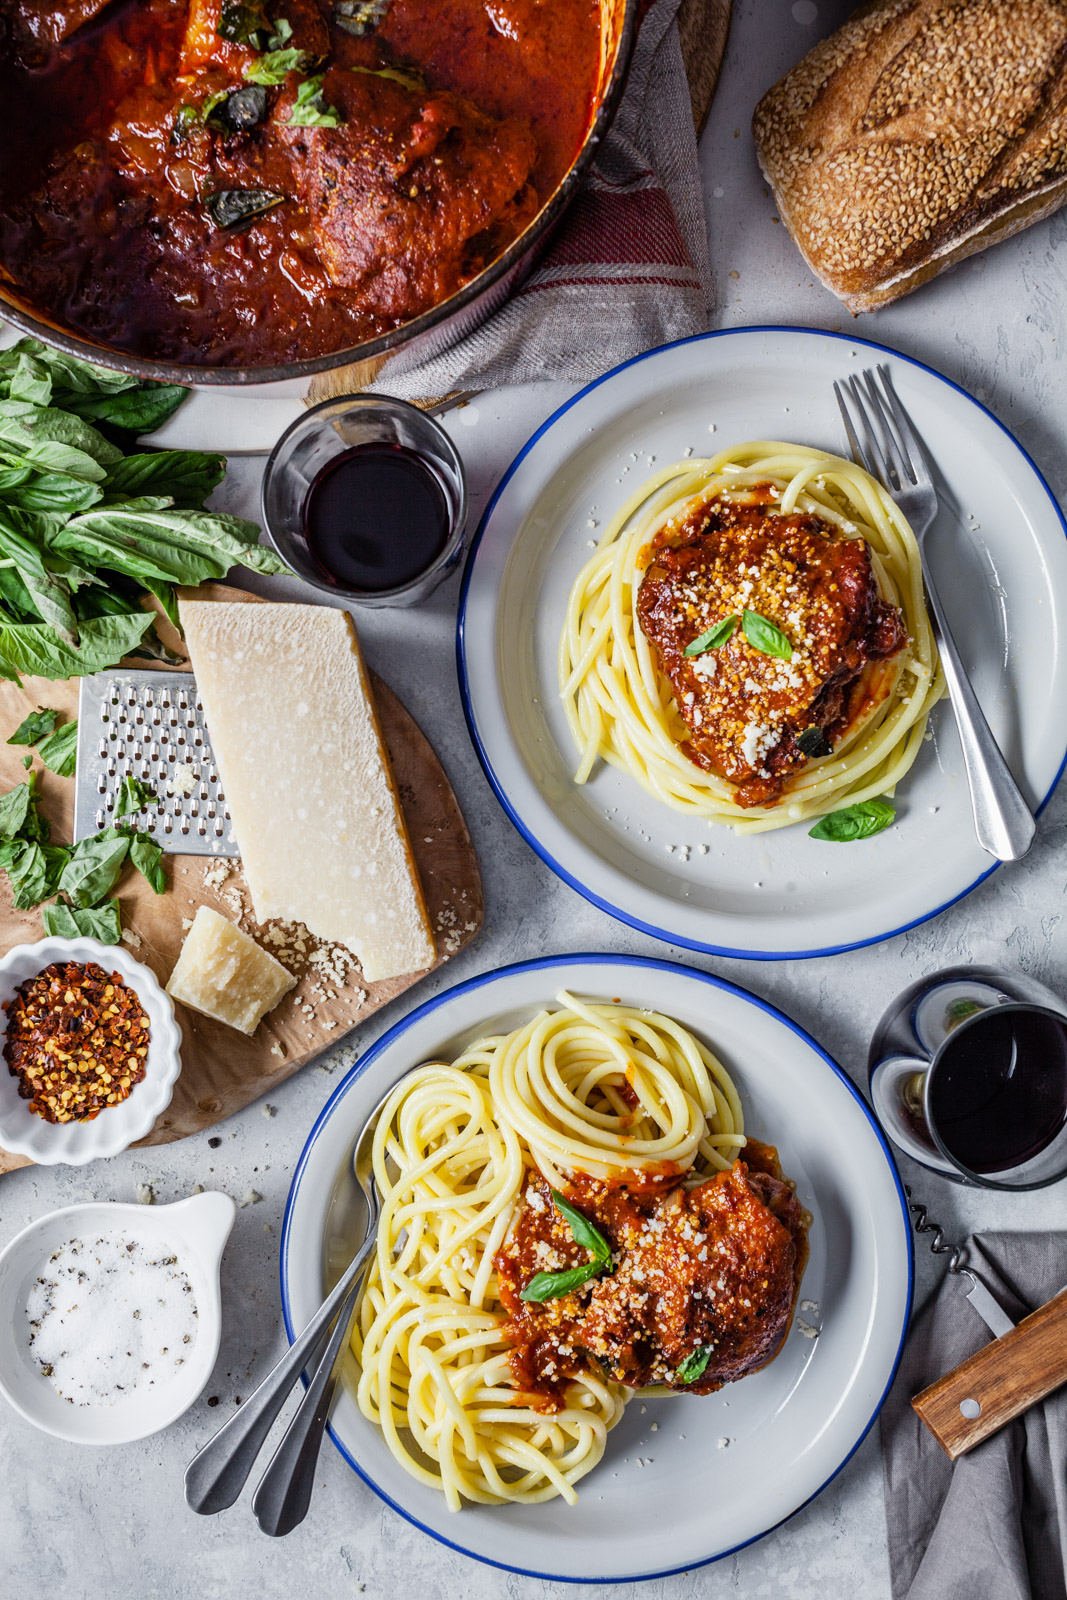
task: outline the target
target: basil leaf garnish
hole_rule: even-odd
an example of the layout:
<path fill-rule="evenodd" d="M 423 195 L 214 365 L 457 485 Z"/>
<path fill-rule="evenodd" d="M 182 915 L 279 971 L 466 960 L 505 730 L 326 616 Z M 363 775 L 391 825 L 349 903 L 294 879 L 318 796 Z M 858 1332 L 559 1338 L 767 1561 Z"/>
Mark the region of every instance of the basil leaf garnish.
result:
<path fill-rule="evenodd" d="M 830 813 L 819 820 L 809 831 L 809 837 L 830 842 L 851 842 L 871 837 L 891 825 L 895 819 L 895 808 L 885 800 L 873 799 Z"/>
<path fill-rule="evenodd" d="M 271 30 L 261 7 L 253 4 L 223 4 L 216 32 L 218 36 L 232 43 L 245 44 L 257 50 L 263 50 L 269 42 Z"/>
<path fill-rule="evenodd" d="M 676 1377 L 679 1382 L 686 1384 L 690 1384 L 702 1377 L 708 1365 L 712 1351 L 712 1346 L 701 1346 L 685 1359 L 677 1370 Z"/>
<path fill-rule="evenodd" d="M 735 632 L 739 620 L 736 613 L 724 619 L 691 642 L 684 650 L 684 656 L 693 657 L 721 647 Z"/>
<path fill-rule="evenodd" d="M 336 128 L 344 123 L 344 116 L 334 107 L 326 105 L 322 97 L 323 75 L 306 79 L 299 85 L 286 122 L 290 126 Z"/>
<path fill-rule="evenodd" d="M 403 70 L 392 67 L 384 67 L 376 69 L 356 65 L 348 69 L 355 74 L 369 75 L 396 82 L 414 93 L 426 93 L 426 81 L 413 70 Z"/>
<path fill-rule="evenodd" d="M 388 10 L 390 0 L 337 0 L 334 9 L 334 20 L 341 29 L 357 37 L 365 35 L 377 27 L 384 18 Z"/>
<path fill-rule="evenodd" d="M 58 712 L 47 708 L 41 708 L 27 716 L 12 735 L 6 741 L 8 745 L 18 745 L 33 746 L 53 731 L 58 717 Z"/>
<path fill-rule="evenodd" d="M 791 659 L 793 652 L 793 646 L 785 634 L 774 624 L 760 614 L 746 608 L 742 615 L 742 625 L 745 636 L 749 644 L 760 652 L 776 658 L 787 660 Z"/>
<path fill-rule="evenodd" d="M 832 746 L 823 729 L 817 726 L 813 726 L 805 729 L 795 736 L 795 742 L 805 756 L 815 759 L 827 756 L 832 753 Z"/>
<path fill-rule="evenodd" d="M 267 42 L 267 51 L 274 52 L 287 45 L 293 36 L 293 27 L 286 17 L 278 17 L 274 23 L 274 32 Z"/>
<path fill-rule="evenodd" d="M 278 48 L 258 57 L 255 61 L 245 66 L 243 75 L 251 84 L 274 86 L 283 84 L 290 71 L 301 71 L 307 57 L 303 50 L 296 48 Z"/>
<path fill-rule="evenodd" d="M 121 938 L 121 925 L 119 903 L 112 898 L 101 906 L 93 908 L 75 909 L 62 900 L 45 907 L 42 916 L 45 933 L 50 936 L 66 938 L 93 937 L 106 944 L 117 944 Z"/>
<path fill-rule="evenodd" d="M 540 1272 L 534 1275 L 520 1292 L 520 1299 L 528 1302 L 541 1303 L 567 1294 L 601 1271 L 601 1263 L 593 1260 L 569 1270 L 554 1272 Z"/>
<path fill-rule="evenodd" d="M 598 1264 L 607 1265 L 611 1260 L 611 1247 L 606 1239 L 586 1216 L 576 1208 L 558 1191 L 553 1189 L 550 1193 L 554 1204 L 570 1225 L 572 1235 L 576 1243 L 589 1250 Z"/>
<path fill-rule="evenodd" d="M 201 204 L 218 229 L 235 228 L 251 222 L 256 218 L 269 212 L 288 199 L 285 194 L 263 188 L 219 190 L 202 196 Z"/>
<path fill-rule="evenodd" d="M 266 117 L 267 105 L 266 89 L 254 80 L 246 86 L 212 98 L 209 109 L 205 108 L 204 122 L 208 127 L 225 134 L 247 131 L 261 123 Z"/>
<path fill-rule="evenodd" d="M 76 764 L 78 721 L 74 719 L 41 741 L 37 752 L 43 764 L 58 776 L 69 777 L 74 775 Z"/>

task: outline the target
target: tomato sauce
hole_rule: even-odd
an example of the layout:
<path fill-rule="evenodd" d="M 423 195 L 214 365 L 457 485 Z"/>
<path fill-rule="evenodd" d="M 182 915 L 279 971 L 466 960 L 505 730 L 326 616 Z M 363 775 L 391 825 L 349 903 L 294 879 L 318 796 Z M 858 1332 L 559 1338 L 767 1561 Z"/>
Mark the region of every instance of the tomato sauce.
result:
<path fill-rule="evenodd" d="M 268 0 L 262 12 L 270 30 L 283 23 L 289 44 L 303 51 L 300 67 L 262 91 L 260 117 L 249 127 L 218 125 L 266 47 L 220 39 L 222 0 L 114 0 L 58 44 L 49 41 L 57 23 L 39 0 L 18 0 L 9 14 L 12 44 L 0 71 L 8 127 L 0 160 L 0 272 L 26 299 L 64 326 L 147 358 L 219 365 L 258 365 L 322 355 L 395 328 L 456 292 L 522 232 L 565 174 L 581 147 L 594 110 L 600 62 L 599 0 L 392 0 L 380 24 L 359 38 L 342 29 L 324 0 Z M 257 214 L 221 225 L 204 203 L 219 196 L 276 196 Z M 324 78 L 310 125 L 301 124 L 297 98 L 317 75 Z"/>

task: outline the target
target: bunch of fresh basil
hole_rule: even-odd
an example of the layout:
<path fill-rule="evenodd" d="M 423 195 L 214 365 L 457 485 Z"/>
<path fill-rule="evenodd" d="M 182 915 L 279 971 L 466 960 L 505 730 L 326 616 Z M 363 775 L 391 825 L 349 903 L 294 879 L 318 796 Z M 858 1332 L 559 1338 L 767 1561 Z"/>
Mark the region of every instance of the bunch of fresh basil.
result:
<path fill-rule="evenodd" d="M 146 592 L 157 596 L 170 620 L 177 622 L 175 587 L 223 578 L 237 562 L 267 574 L 284 569 L 273 553 L 259 545 L 257 524 L 204 508 L 204 501 L 225 474 L 225 457 L 216 453 L 135 449 L 137 435 L 157 429 L 181 404 L 187 390 L 100 368 L 56 352 L 35 339 L 24 338 L 0 353 L 0 677 L 17 680 L 22 672 L 60 680 L 104 670 L 130 654 L 160 657 L 165 652 L 154 631 L 154 615 L 143 603 Z"/>
<path fill-rule="evenodd" d="M 8 872 L 15 909 L 28 910 L 55 896 L 60 897 L 42 910 L 45 933 L 61 937 L 92 936 L 106 943 L 117 943 L 122 935 L 118 900 L 108 898 L 129 861 L 141 873 L 158 895 L 167 891 L 161 847 L 148 836 L 127 824 L 114 825 L 72 846 L 49 844 L 50 824 L 39 812 L 36 773 L 31 772 L 26 782 L 0 796 L 0 867 Z M 140 809 L 144 801 L 141 795 L 132 795 L 127 810 Z"/>

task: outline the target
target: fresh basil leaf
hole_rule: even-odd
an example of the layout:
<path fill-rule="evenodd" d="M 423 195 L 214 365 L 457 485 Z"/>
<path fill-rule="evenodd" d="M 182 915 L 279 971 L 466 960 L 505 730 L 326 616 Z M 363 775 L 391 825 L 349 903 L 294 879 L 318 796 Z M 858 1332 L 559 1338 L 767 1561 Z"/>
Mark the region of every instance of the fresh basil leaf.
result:
<path fill-rule="evenodd" d="M 257 188 L 220 190 L 202 196 L 201 204 L 217 228 L 223 229 L 240 227 L 269 212 L 286 201 L 290 197 L 280 192 Z"/>
<path fill-rule="evenodd" d="M 42 846 L 36 841 L 25 843 L 11 861 L 7 869 L 13 893 L 14 909 L 19 910 L 28 910 L 38 905 L 54 892 L 50 884 L 49 866 Z"/>
<path fill-rule="evenodd" d="M 45 860 L 49 885 L 49 893 L 54 894 L 58 887 L 58 882 L 72 854 L 72 848 L 68 846 L 46 844 L 41 847 Z"/>
<path fill-rule="evenodd" d="M 126 774 L 121 782 L 115 813 L 116 818 L 139 813 L 149 805 L 159 801 L 155 791 L 130 774 Z"/>
<path fill-rule="evenodd" d="M 23 673 L 55 679 L 90 675 L 115 665 L 140 643 L 153 621 L 151 613 L 140 611 L 133 615 L 95 617 L 80 622 L 77 646 L 66 644 L 48 624 L 0 622 L 0 676 L 16 679 Z"/>
<path fill-rule="evenodd" d="M 21 759 L 21 763 L 25 769 L 29 770 L 32 766 L 33 762 L 33 758 L 32 754 L 28 754 Z"/>
<path fill-rule="evenodd" d="M 147 382 L 134 389 L 127 389 L 115 394 L 107 394 L 88 399 L 70 402 L 71 408 L 80 416 L 98 420 L 118 429 L 137 435 L 153 432 L 169 419 L 184 401 L 189 391 L 182 386 Z"/>
<path fill-rule="evenodd" d="M 66 893 L 77 907 L 86 908 L 98 904 L 111 890 L 121 874 L 129 849 L 129 838 L 115 829 L 105 829 L 101 833 L 80 842 L 73 847 L 71 857 L 60 877 L 58 887 L 61 892 Z"/>
<path fill-rule="evenodd" d="M 243 76 L 252 84 L 270 86 L 282 85 L 290 72 L 302 70 L 308 58 L 304 50 L 289 47 L 272 49 L 244 67 Z"/>
<path fill-rule="evenodd" d="M 33 445 L 49 442 L 69 445 L 86 454 L 104 467 L 121 458 L 122 452 L 79 415 L 52 407 L 41 407 L 8 399 L 0 403 L 0 437 L 22 451 Z"/>
<path fill-rule="evenodd" d="M 773 657 L 786 660 L 792 659 L 793 646 L 785 634 L 773 623 L 758 613 L 746 608 L 742 615 L 742 625 L 745 637 L 750 645 L 760 652 Z"/>
<path fill-rule="evenodd" d="M 25 782 L 0 796 L 0 839 L 9 841 L 21 836 L 31 809 L 33 794 L 30 782 Z"/>
<path fill-rule="evenodd" d="M 56 775 L 64 778 L 75 776 L 78 724 L 76 719 L 67 723 L 40 743 L 37 752 L 43 764 Z"/>
<path fill-rule="evenodd" d="M 383 21 L 387 13 L 390 0 L 336 0 L 334 8 L 334 20 L 341 29 L 358 37 L 369 33 Z"/>
<path fill-rule="evenodd" d="M 274 31 L 267 43 L 267 51 L 274 52 L 289 44 L 293 36 L 293 27 L 286 17 L 278 17 L 273 24 Z"/>
<path fill-rule="evenodd" d="M 267 110 L 266 90 L 254 82 L 245 87 L 228 92 L 215 100 L 210 111 L 206 111 L 204 119 L 207 126 L 219 132 L 229 134 L 249 131 L 265 119 Z"/>
<path fill-rule="evenodd" d="M 201 122 L 201 111 L 199 107 L 190 103 L 184 103 L 177 108 L 173 117 L 171 132 L 171 141 L 172 145 L 181 143 L 188 135 L 192 128 Z"/>
<path fill-rule="evenodd" d="M 599 1264 L 605 1265 L 611 1262 L 611 1245 L 590 1220 L 559 1192 L 553 1188 L 550 1192 L 553 1203 L 570 1225 L 572 1235 L 576 1243 L 589 1250 Z"/>
<path fill-rule="evenodd" d="M 109 468 L 102 486 L 107 500 L 127 500 L 148 495 L 169 498 L 177 507 L 198 508 L 225 476 L 227 458 L 220 454 L 197 451 L 171 451 L 162 450 L 127 456 Z"/>
<path fill-rule="evenodd" d="M 121 938 L 121 923 L 119 903 L 113 899 L 98 907 L 77 909 L 62 901 L 45 907 L 41 915 L 46 936 L 64 938 L 92 937 L 105 944 L 118 944 Z"/>
<path fill-rule="evenodd" d="M 403 87 L 415 93 L 425 93 L 427 85 L 424 78 L 412 70 L 403 70 L 392 67 L 386 67 L 375 69 L 359 65 L 348 68 L 353 73 L 373 76 L 396 82 Z"/>
<path fill-rule="evenodd" d="M 739 619 L 735 614 L 724 619 L 691 642 L 684 650 L 684 656 L 694 657 L 719 648 L 732 636 L 736 629 Z"/>
<path fill-rule="evenodd" d="M 29 714 L 6 741 L 7 745 L 21 745 L 34 746 L 44 737 L 53 732 L 59 713 L 48 708 L 41 708 Z"/>
<path fill-rule="evenodd" d="M 133 376 L 111 369 L 99 367 L 75 357 L 70 357 L 31 337 L 24 337 L 0 353 L 0 380 L 18 368 L 23 355 L 31 355 L 51 373 L 55 390 L 67 392 L 60 397 L 60 403 L 66 404 L 66 394 L 82 394 L 109 393 L 137 386 L 140 380 Z"/>
<path fill-rule="evenodd" d="M 345 119 L 341 112 L 325 103 L 322 95 L 323 75 L 305 79 L 299 86 L 285 122 L 290 126 L 335 128 L 343 125 Z"/>
<path fill-rule="evenodd" d="M 697 1349 L 681 1363 L 676 1373 L 676 1380 L 684 1384 L 690 1384 L 702 1377 L 708 1365 L 712 1352 L 712 1346 L 702 1346 Z"/>
<path fill-rule="evenodd" d="M 254 523 L 222 513 L 179 509 L 143 510 L 108 505 L 71 520 L 55 537 L 53 547 L 145 582 L 155 579 L 189 585 L 224 577 L 232 565 L 240 563 L 262 573 L 284 572 L 284 566 L 271 550 L 258 545 L 259 527 Z"/>
<path fill-rule="evenodd" d="M 232 43 L 245 44 L 256 50 L 262 50 L 269 40 L 270 28 L 262 8 L 255 4 L 230 3 L 223 5 L 216 31 L 218 36 Z"/>
<path fill-rule="evenodd" d="M 40 406 L 48 406 L 52 392 L 52 379 L 47 367 L 28 351 L 20 355 L 10 377 L 9 394 L 11 398 L 30 402 Z"/>
<path fill-rule="evenodd" d="M 129 856 L 131 863 L 145 878 L 157 895 L 165 894 L 167 887 L 167 881 L 163 866 L 163 851 L 161 846 L 144 833 L 137 832 L 130 841 Z"/>
<path fill-rule="evenodd" d="M 25 451 L 25 459 L 36 471 L 59 474 L 88 483 L 97 484 L 103 481 L 107 475 L 107 469 L 86 451 L 73 445 L 53 440 L 46 440 L 32 445 Z"/>
<path fill-rule="evenodd" d="M 811 759 L 817 759 L 830 755 L 832 751 L 832 746 L 823 729 L 817 726 L 813 726 L 803 730 L 795 736 L 795 741 L 798 747 L 804 755 Z"/>
<path fill-rule="evenodd" d="M 582 1265 L 565 1271 L 553 1272 L 539 1272 L 530 1279 L 520 1293 L 520 1299 L 528 1302 L 541 1303 L 567 1294 L 601 1272 L 601 1264 L 593 1260 Z"/>
<path fill-rule="evenodd" d="M 891 825 L 895 819 L 895 808 L 885 800 L 873 799 L 828 814 L 820 819 L 809 831 L 809 837 L 830 842 L 851 842 L 871 837 Z"/>

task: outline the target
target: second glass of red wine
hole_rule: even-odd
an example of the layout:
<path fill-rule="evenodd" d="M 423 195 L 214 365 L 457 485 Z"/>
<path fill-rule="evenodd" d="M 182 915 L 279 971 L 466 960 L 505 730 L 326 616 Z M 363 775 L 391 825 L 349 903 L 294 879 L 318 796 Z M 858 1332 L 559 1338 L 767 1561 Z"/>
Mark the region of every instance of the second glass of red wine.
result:
<path fill-rule="evenodd" d="M 467 510 L 466 485 L 462 462 L 446 430 L 415 406 L 387 396 L 365 394 L 335 398 L 310 409 L 284 432 L 267 462 L 262 489 L 263 517 L 268 539 L 289 568 L 312 585 L 341 599 L 371 606 L 408 606 L 423 600 L 454 568 L 460 558 Z"/>
<path fill-rule="evenodd" d="M 914 983 L 888 1008 L 876 1031 L 869 1058 L 870 1094 L 880 1124 L 893 1143 L 921 1164 L 959 1182 L 996 1189 L 1018 1190 L 1043 1187 L 1067 1175 L 1067 1009 L 1057 996 L 1027 976 L 974 967 L 949 969 Z"/>

